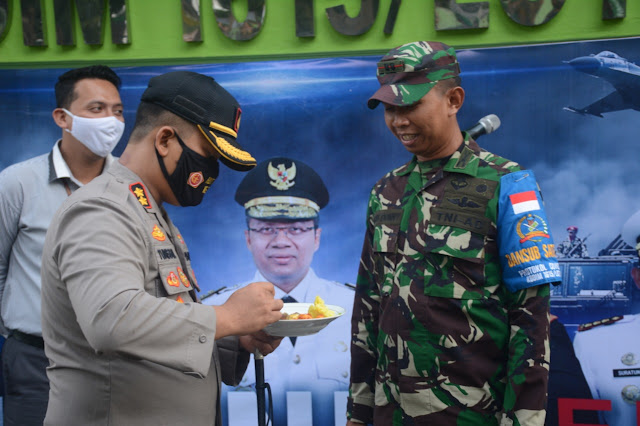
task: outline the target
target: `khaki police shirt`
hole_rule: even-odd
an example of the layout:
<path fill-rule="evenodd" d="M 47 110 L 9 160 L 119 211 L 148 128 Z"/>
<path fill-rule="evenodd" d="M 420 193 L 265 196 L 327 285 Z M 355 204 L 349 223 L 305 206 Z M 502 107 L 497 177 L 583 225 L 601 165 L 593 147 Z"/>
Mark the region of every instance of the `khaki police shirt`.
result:
<path fill-rule="evenodd" d="M 140 178 L 120 163 L 116 163 L 106 173 L 72 194 L 53 218 L 44 246 L 42 276 L 42 315 L 45 350 L 50 362 L 48 373 L 52 387 L 45 425 L 218 425 L 220 378 L 232 384 L 239 381 L 248 363 L 249 353 L 238 350 L 237 338 L 215 341 L 216 317 L 214 308 L 198 303 L 194 290 L 197 285 L 190 263 L 188 249 L 183 239 L 162 208 L 156 204 Z"/>

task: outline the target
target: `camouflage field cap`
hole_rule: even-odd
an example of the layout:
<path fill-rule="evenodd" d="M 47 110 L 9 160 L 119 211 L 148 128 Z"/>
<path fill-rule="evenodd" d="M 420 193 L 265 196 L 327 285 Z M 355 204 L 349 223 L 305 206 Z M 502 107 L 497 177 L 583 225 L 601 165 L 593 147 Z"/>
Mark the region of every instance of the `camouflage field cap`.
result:
<path fill-rule="evenodd" d="M 459 76 L 460 70 L 456 56 L 455 49 L 441 42 L 425 41 L 419 41 L 406 44 L 393 49 L 385 55 L 377 65 L 377 77 L 381 86 L 368 101 L 368 107 L 373 110 L 381 101 L 392 105 L 405 106 L 413 105 L 421 99 L 438 81 Z"/>

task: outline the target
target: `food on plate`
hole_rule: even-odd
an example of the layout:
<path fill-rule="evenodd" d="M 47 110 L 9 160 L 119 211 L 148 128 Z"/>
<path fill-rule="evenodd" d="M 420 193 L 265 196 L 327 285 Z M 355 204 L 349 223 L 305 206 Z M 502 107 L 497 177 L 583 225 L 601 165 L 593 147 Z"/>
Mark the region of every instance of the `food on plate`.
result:
<path fill-rule="evenodd" d="M 300 313 L 296 312 L 290 314 L 282 313 L 282 319 L 288 320 L 311 319 L 331 317 L 337 315 L 334 311 L 328 308 L 325 304 L 323 300 L 320 296 L 316 296 L 314 304 L 310 306 L 307 313 Z"/>

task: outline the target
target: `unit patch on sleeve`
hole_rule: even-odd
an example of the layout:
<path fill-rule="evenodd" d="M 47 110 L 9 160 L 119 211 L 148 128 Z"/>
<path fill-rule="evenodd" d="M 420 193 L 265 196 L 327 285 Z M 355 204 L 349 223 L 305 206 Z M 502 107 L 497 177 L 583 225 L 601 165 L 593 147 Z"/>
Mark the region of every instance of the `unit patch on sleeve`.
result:
<path fill-rule="evenodd" d="M 545 212 L 542 208 L 541 196 L 533 173 L 529 169 L 504 175 L 501 179 L 499 202 L 498 229 L 498 243 L 503 276 L 503 281 L 509 290 L 513 292 L 526 288 L 548 283 L 559 283 L 561 279 L 561 271 L 556 257 L 555 246 L 549 228 Z"/>

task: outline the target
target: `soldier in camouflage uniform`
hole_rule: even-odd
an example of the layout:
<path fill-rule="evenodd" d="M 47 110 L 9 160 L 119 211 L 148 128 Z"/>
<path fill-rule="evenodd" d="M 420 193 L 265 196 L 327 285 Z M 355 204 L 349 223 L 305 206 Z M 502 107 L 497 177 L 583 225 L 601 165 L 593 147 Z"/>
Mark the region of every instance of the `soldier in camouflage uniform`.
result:
<path fill-rule="evenodd" d="M 459 85 L 459 68 L 454 49 L 439 42 L 414 42 L 391 50 L 378 65 L 380 88 L 368 102 L 371 109 L 383 102 L 387 126 L 414 157 L 411 161 L 387 174 L 373 186 L 368 206 L 367 224 L 352 318 L 351 378 L 347 424 L 372 423 L 376 425 L 543 425 L 549 364 L 549 284 L 561 281 L 559 269 L 534 174 L 510 161 L 483 150 L 459 128 L 456 115 L 464 100 L 464 91 Z"/>
<path fill-rule="evenodd" d="M 586 238 L 584 239 L 577 237 L 578 229 L 576 226 L 569 226 L 567 229 L 568 234 L 567 238 L 557 245 L 557 253 L 559 257 L 576 258 L 585 258 L 589 257 L 587 247 L 585 243 Z"/>

